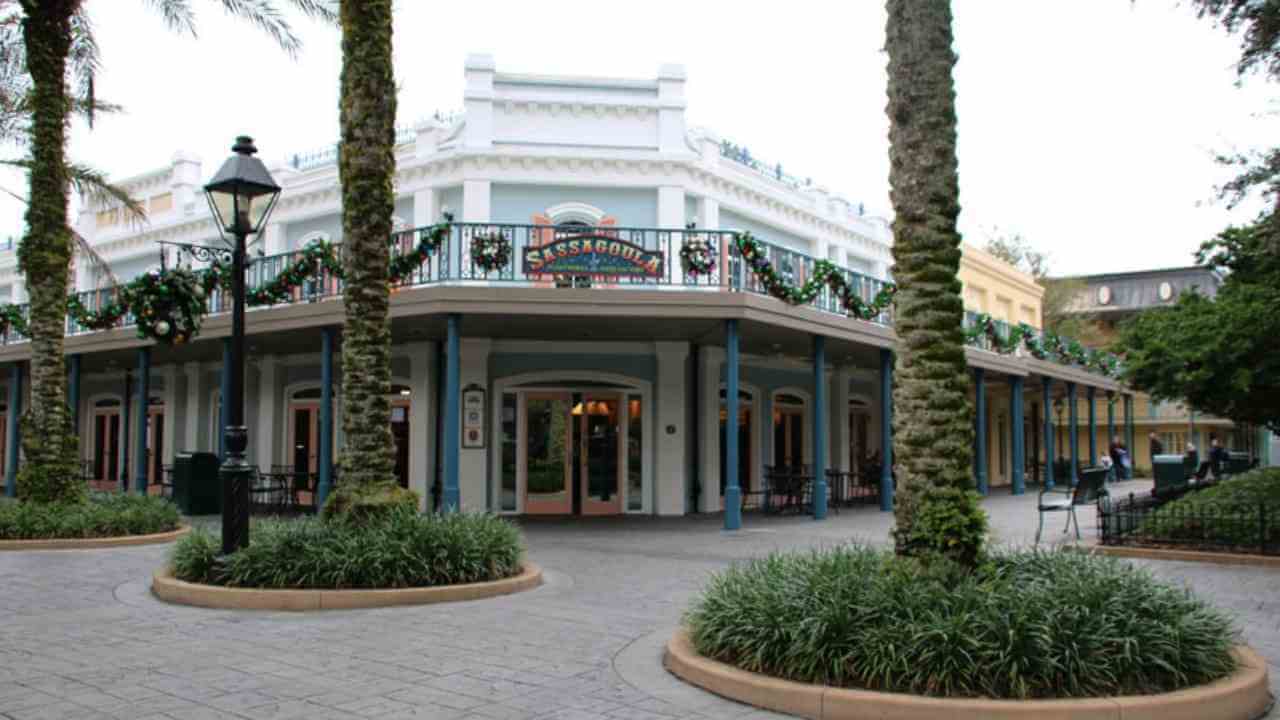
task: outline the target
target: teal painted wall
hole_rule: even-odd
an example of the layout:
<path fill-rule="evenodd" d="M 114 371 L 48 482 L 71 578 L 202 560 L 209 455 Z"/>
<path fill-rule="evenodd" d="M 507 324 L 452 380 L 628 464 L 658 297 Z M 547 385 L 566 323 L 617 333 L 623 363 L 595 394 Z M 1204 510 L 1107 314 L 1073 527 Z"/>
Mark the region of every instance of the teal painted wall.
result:
<path fill-rule="evenodd" d="M 652 382 L 656 377 L 656 359 L 651 355 L 509 353 L 494 353 L 490 359 L 490 378 L 497 379 L 531 372 L 562 371 L 566 380 L 572 380 L 575 371 L 590 371 L 614 373 Z"/>
<path fill-rule="evenodd" d="M 534 213 L 544 212 L 547 208 L 566 202 L 583 202 L 599 208 L 609 216 L 616 217 L 618 226 L 651 227 L 657 224 L 657 191 L 652 189 L 603 188 L 563 186 L 495 184 L 491 188 L 491 218 L 493 222 L 514 223 L 530 223 Z"/>

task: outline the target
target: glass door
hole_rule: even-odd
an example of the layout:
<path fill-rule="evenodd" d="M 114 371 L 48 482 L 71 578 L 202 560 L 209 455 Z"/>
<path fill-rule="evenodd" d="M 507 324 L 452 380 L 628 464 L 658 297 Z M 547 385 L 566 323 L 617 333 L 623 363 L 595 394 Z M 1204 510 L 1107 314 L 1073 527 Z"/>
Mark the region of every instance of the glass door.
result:
<path fill-rule="evenodd" d="M 620 485 L 620 454 L 623 448 L 620 442 L 619 401 L 617 395 L 584 395 L 582 401 L 575 405 L 573 410 L 578 430 L 582 485 L 581 513 L 585 515 L 617 514 L 622 512 Z"/>
<path fill-rule="evenodd" d="M 572 479 L 573 475 L 571 425 L 572 397 L 567 393 L 531 393 L 526 396 L 525 448 L 521 461 L 520 473 L 523 477 L 525 498 L 524 509 L 525 514 L 571 514 L 573 510 Z"/>
<path fill-rule="evenodd" d="M 118 487 L 119 479 L 119 464 L 121 414 L 117 408 L 95 410 L 94 419 L 93 458 L 93 478 L 97 489 L 109 490 Z"/>
<path fill-rule="evenodd" d="M 147 456 L 148 494 L 164 494 L 161 482 L 164 478 L 163 473 L 164 447 L 164 417 L 165 407 L 153 398 L 148 411 L 147 438 Z"/>
<path fill-rule="evenodd" d="M 317 473 L 318 453 L 318 423 L 319 409 L 318 404 L 306 403 L 296 403 L 291 406 L 292 420 L 290 426 L 291 432 L 289 456 L 293 470 L 308 473 Z"/>

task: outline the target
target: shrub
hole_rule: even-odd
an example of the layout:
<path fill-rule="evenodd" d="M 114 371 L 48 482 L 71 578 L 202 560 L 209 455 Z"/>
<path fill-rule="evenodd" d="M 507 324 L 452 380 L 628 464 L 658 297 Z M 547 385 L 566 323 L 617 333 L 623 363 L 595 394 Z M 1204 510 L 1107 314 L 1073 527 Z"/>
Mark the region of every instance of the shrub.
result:
<path fill-rule="evenodd" d="M 207 532 L 195 531 L 178 542 L 171 557 L 176 578 L 186 581 L 227 586 L 266 588 L 391 588 L 418 587 L 497 580 L 515 575 L 521 570 L 523 547 L 517 527 L 495 516 L 475 514 L 425 515 L 403 508 L 388 513 L 380 520 L 359 525 L 343 521 L 308 518 L 293 520 L 260 520 L 252 526 L 249 545 L 219 562 L 220 542 Z"/>
<path fill-rule="evenodd" d="M 1238 634 L 1226 617 L 1184 591 L 1155 581 L 1147 572 L 1113 560 L 1066 552 L 1008 552 L 995 554 L 975 571 L 943 560 L 925 561 L 853 546 L 799 554 L 779 554 L 737 565 L 714 576 L 685 618 L 694 645 L 700 654 L 755 672 L 803 682 L 936 696 L 1009 698 L 1090 697 L 1162 692 L 1213 681 L 1235 669 L 1230 652 Z"/>
<path fill-rule="evenodd" d="M 981 496 L 974 492 L 952 488 L 934 488 L 927 491 L 922 497 L 912 525 L 908 543 L 913 553 L 942 556 L 966 566 L 975 566 L 981 557 L 988 529 L 987 515 L 983 509 Z"/>
<path fill-rule="evenodd" d="M 93 538 L 151 534 L 175 530 L 179 525 L 180 515 L 176 506 L 166 498 L 119 493 L 92 493 L 85 502 L 57 503 L 39 503 L 27 501 L 0 503 L 0 539 L 32 539 Z"/>
<path fill-rule="evenodd" d="M 1211 545 L 1226 546 L 1259 547 L 1263 541 L 1258 508 L 1265 506 L 1267 532 L 1271 542 L 1280 537 L 1280 467 L 1255 469 L 1225 481 L 1185 495 L 1162 506 L 1150 514 L 1138 527 L 1136 536 L 1171 541 L 1184 540 L 1199 545 L 1207 540 Z"/>
<path fill-rule="evenodd" d="M 337 519 L 344 522 L 357 525 L 382 522 L 388 515 L 404 511 L 416 512 L 419 506 L 419 497 L 416 492 L 403 488 L 398 485 L 389 483 L 380 485 L 368 486 L 349 484 L 339 485 L 329 496 L 322 510 L 322 515 L 328 519 Z"/>

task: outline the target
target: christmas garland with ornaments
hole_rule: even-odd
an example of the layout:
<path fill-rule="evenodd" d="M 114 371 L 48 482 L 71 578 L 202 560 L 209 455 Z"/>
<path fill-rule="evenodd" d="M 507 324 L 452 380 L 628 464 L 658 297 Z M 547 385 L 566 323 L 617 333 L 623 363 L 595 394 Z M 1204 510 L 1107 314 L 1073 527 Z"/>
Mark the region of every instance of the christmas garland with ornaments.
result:
<path fill-rule="evenodd" d="M 207 269 L 179 268 L 151 271 L 117 288 L 110 300 L 91 310 L 77 295 L 67 297 L 67 313 L 74 323 L 87 330 L 103 330 L 118 326 L 121 320 L 132 313 L 138 338 L 179 345 L 195 337 L 208 310 L 207 299 L 212 292 L 229 290 L 233 280 L 230 264 L 215 260 Z M 863 300 L 839 267 L 824 259 L 815 261 L 810 278 L 798 286 L 773 267 L 765 246 L 747 231 L 731 235 L 739 254 L 767 294 L 791 305 L 809 304 L 827 287 L 847 314 L 861 320 L 872 321 L 891 307 L 897 287 L 887 282 L 870 302 Z M 1078 365 L 1114 378 L 1120 373 L 1116 356 L 1086 348 L 1077 341 L 1048 332 L 1042 333 L 1024 323 L 1010 327 L 1007 335 L 999 334 L 995 321 L 987 314 L 979 314 L 973 326 L 964 331 L 970 344 L 984 337 L 992 350 L 1007 355 L 1024 346 L 1033 357 Z M 288 302 L 309 283 L 344 278 L 344 269 L 336 246 L 323 240 L 310 243 L 268 282 L 246 292 L 246 304 L 252 308 Z M 446 212 L 442 223 L 414 231 L 417 235 L 414 246 L 390 259 L 387 278 L 392 285 L 402 283 L 436 253 L 448 238 L 454 217 Z M 511 241 L 500 232 L 473 235 L 470 247 L 471 261 L 486 273 L 507 267 L 512 250 Z M 684 242 L 679 254 L 687 276 L 710 275 L 716 268 L 716 249 L 707 239 L 695 237 Z M 0 305 L 0 335 L 28 334 L 27 316 L 17 304 Z M 400 243 L 405 235 L 397 234 L 389 242 Z"/>
<path fill-rule="evenodd" d="M 973 325 L 965 330 L 966 343 L 973 344 L 985 339 L 988 349 L 1001 354 L 1011 354 L 1024 346 L 1031 356 L 1040 360 L 1055 360 L 1061 363 L 1080 366 L 1109 377 L 1118 377 L 1120 369 L 1118 359 L 1113 354 L 1088 348 L 1075 339 L 1065 337 L 1049 331 L 1042 332 L 1025 323 L 1009 326 L 1007 335 L 1001 335 L 994 319 L 988 313 L 979 313 L 975 318 Z"/>

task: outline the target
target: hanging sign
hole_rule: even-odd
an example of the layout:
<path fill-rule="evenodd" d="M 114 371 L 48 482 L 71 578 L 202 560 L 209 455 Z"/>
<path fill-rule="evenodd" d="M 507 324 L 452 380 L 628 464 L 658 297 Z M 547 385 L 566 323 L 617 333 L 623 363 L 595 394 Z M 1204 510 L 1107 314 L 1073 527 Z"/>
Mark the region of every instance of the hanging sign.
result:
<path fill-rule="evenodd" d="M 605 235 L 573 235 L 536 247 L 525 247 L 523 253 L 523 272 L 527 275 L 549 274 L 606 276 L 659 277 L 664 276 L 664 257 L 662 251 L 649 251 L 629 242 Z"/>
<path fill-rule="evenodd" d="M 485 447 L 484 435 L 485 423 L 485 390 L 477 385 L 470 385 L 463 389 L 461 394 L 462 414 L 462 448 L 481 448 Z"/>

